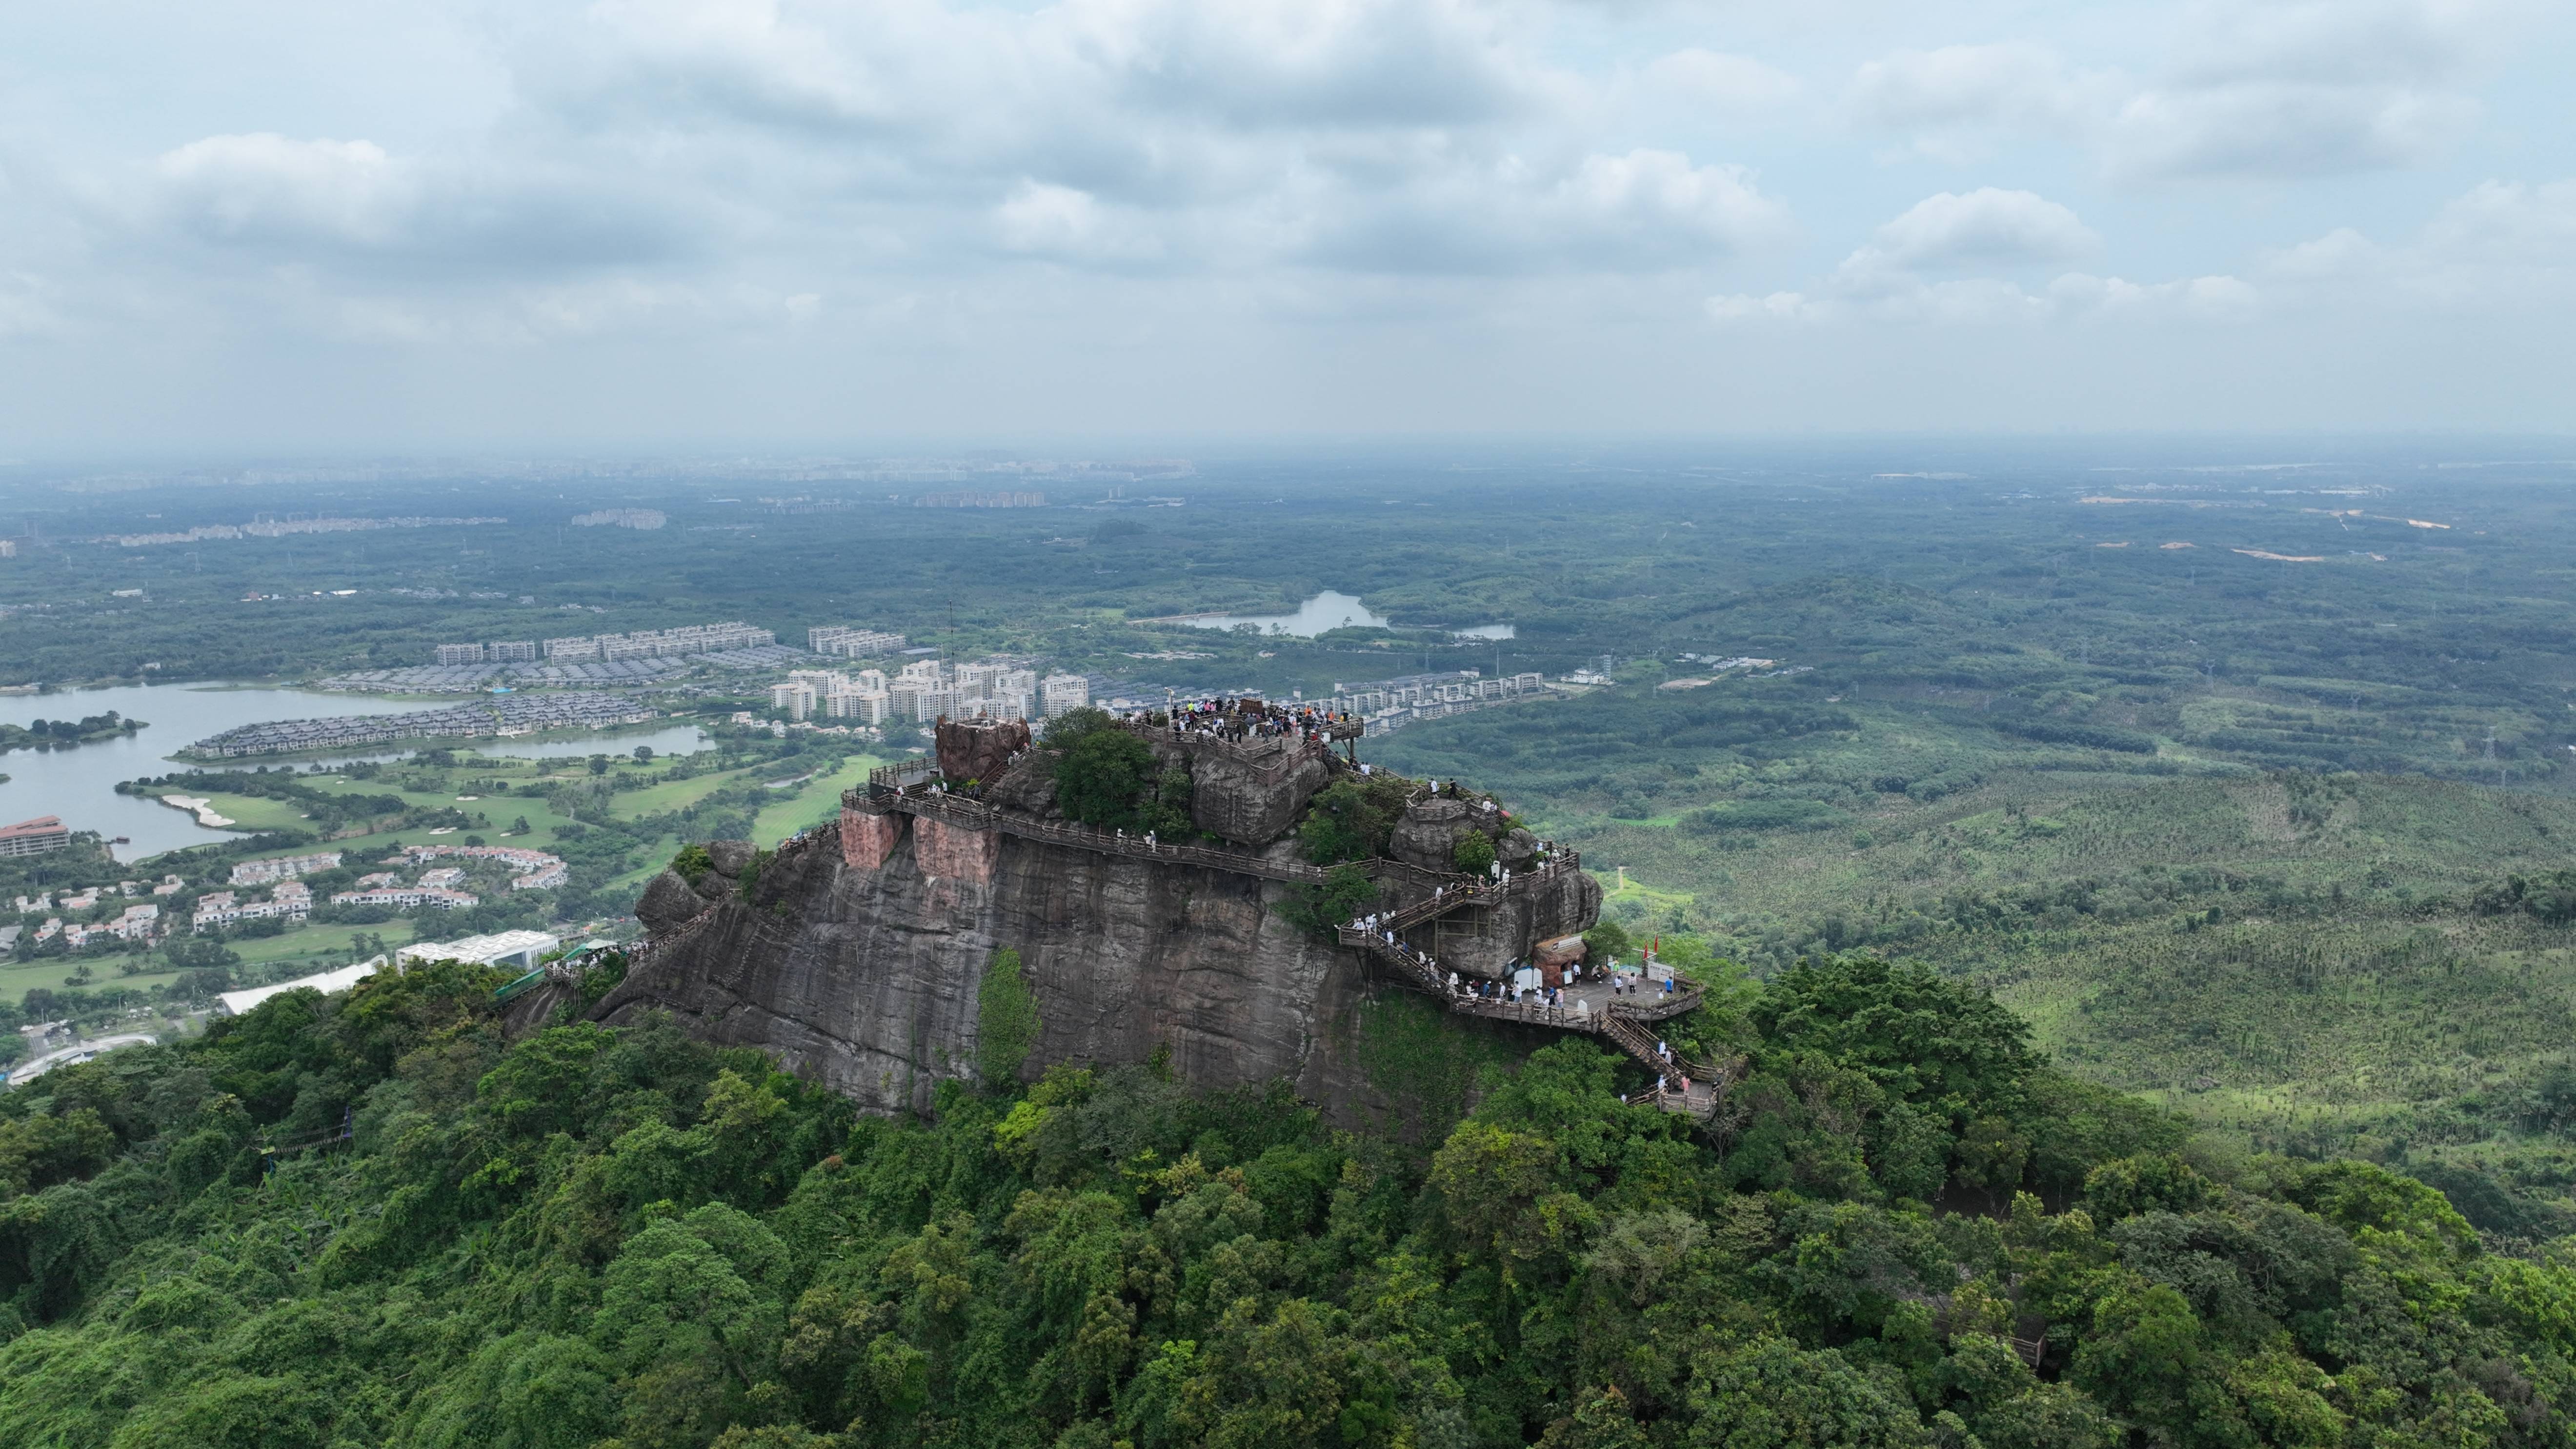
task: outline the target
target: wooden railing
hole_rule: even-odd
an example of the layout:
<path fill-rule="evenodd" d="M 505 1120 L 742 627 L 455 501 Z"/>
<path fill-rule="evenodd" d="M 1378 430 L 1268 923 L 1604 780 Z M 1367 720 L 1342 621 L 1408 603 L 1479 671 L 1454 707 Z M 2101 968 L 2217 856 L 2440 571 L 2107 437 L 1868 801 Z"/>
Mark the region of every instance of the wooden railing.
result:
<path fill-rule="evenodd" d="M 934 756 L 920 756 L 872 768 L 869 773 L 869 789 L 900 789 L 907 785 L 936 775 L 939 769 Z"/>
<path fill-rule="evenodd" d="M 1172 727 L 1122 721 L 1121 726 L 1143 737 L 1164 739 L 1190 751 L 1219 754 L 1249 771 L 1255 782 L 1274 785 L 1285 781 L 1296 769 L 1311 760 L 1330 757 L 1328 745 L 1299 737 L 1275 736 L 1267 738 L 1279 741 L 1277 748 L 1261 748 L 1229 741 L 1211 733 L 1191 732 Z"/>
<path fill-rule="evenodd" d="M 977 831 L 991 831 L 1108 854 L 1179 864 L 1198 865 L 1295 884 L 1322 884 L 1327 877 L 1325 869 L 1296 862 L 1273 861 L 1249 852 L 1159 841 L 1076 823 L 1044 821 L 942 791 L 908 788 L 898 792 L 873 793 L 864 802 L 845 796 L 847 806 L 877 813 L 897 811 Z"/>
<path fill-rule="evenodd" d="M 992 831 L 1095 852 L 1164 863 L 1196 865 L 1294 884 L 1321 885 L 1329 878 L 1329 869 L 1300 862 L 1275 860 L 1244 850 L 1167 842 L 1075 822 L 1046 821 L 947 791 L 914 785 L 881 789 L 873 779 L 868 789 L 844 792 L 844 807 L 872 814 L 905 813 L 977 831 Z M 1527 892 L 1581 867 L 1578 852 L 1562 851 L 1538 868 L 1514 874 L 1507 888 L 1486 877 L 1432 872 L 1395 860 L 1377 859 L 1354 863 L 1372 879 L 1404 881 L 1434 893 L 1388 918 L 1401 929 L 1470 904 L 1490 903 L 1504 892 Z"/>

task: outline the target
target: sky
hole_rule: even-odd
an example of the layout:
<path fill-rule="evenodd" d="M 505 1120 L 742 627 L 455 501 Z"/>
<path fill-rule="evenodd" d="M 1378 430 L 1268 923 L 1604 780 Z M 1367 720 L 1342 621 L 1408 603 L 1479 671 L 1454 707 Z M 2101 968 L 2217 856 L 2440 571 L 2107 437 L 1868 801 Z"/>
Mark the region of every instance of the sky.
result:
<path fill-rule="evenodd" d="M 0 455 L 250 449 L 860 447 L 891 438 L 1125 437 L 2378 430 L 2565 432 L 2576 381 L 2576 7 L 2544 0 L 1967 0 L 1070 0 L 1044 5 L 932 0 L 209 0 L 190 6 L 92 0 L 18 10 L 0 75 Z"/>

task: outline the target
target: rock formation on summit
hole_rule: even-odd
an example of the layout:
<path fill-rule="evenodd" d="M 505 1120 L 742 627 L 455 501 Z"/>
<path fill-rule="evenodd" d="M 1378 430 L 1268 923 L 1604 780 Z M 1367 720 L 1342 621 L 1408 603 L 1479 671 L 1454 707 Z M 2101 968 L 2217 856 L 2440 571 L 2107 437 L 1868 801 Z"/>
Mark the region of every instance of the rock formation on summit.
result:
<path fill-rule="evenodd" d="M 1402 791 L 1410 783 L 1363 775 L 1317 738 L 1294 733 L 1230 738 L 1102 717 L 1149 749 L 1154 770 L 1185 770 L 1196 838 L 1185 842 L 1066 819 L 1056 800 L 1065 753 L 985 725 L 942 725 L 933 777 L 919 764 L 849 793 L 838 821 L 755 858 L 747 842 L 717 842 L 683 856 L 650 883 L 636 909 L 651 933 L 625 978 L 591 1013 L 615 1023 L 666 1010 L 706 1040 L 757 1047 L 876 1110 L 927 1110 L 937 1081 L 972 1076 L 982 977 L 1000 949 L 1017 950 L 1042 1024 L 1025 1076 L 1053 1062 L 1139 1062 L 1163 1052 L 1183 1079 L 1207 1087 L 1285 1079 L 1333 1112 L 1403 1115 L 1376 1095 L 1349 1051 L 1349 1016 L 1386 973 L 1317 918 L 1328 881 L 1295 832 L 1316 793 L 1339 780 Z M 1480 802 L 1423 798 L 1408 805 L 1371 871 L 1376 899 L 1338 904 L 1351 915 L 1438 903 L 1443 913 L 1402 936 L 1464 975 L 1490 977 L 1591 925 L 1600 906 L 1599 884 L 1576 868 L 1516 879 L 1511 889 L 1456 874 L 1449 860 L 1463 833 L 1487 830 L 1507 857 L 1528 861 L 1537 845 Z"/>

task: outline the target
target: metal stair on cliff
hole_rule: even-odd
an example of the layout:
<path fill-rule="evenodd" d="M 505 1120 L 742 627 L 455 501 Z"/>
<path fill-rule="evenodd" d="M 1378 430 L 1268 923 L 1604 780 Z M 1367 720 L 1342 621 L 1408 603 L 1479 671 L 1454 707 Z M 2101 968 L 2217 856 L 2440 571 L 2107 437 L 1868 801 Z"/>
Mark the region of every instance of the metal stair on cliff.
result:
<path fill-rule="evenodd" d="M 1646 1025 L 1692 1011 L 1704 1001 L 1704 993 L 1695 987 L 1640 1003 L 1612 1002 L 1599 1012 L 1576 1012 L 1560 1007 L 1457 995 L 1438 968 L 1400 942 L 1388 942 L 1382 933 L 1338 927 L 1339 943 L 1366 952 L 1391 967 L 1400 983 L 1439 998 L 1452 1013 L 1598 1036 L 1657 1075 L 1659 1085 L 1626 1100 L 1653 1104 L 1705 1120 L 1720 1106 L 1727 1085 L 1740 1074 L 1742 1064 L 1714 1065 L 1678 1057 L 1668 1062 L 1656 1053 L 1656 1038 Z M 1660 1084 L 1675 1071 L 1691 1082 L 1687 1092 L 1665 1091 Z M 1403 919 L 1400 912 L 1389 923 Z"/>

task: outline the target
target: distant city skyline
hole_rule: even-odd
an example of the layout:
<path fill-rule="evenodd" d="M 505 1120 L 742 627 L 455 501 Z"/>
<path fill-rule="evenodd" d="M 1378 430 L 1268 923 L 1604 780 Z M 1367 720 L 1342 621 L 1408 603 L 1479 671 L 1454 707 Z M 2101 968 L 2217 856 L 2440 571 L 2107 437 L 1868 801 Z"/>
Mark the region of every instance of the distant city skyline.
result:
<path fill-rule="evenodd" d="M 1927 7 L 1831 0 L 1774 13 L 1692 0 L 1067 0 L 1061 4 L 672 0 L 371 8 L 298 0 L 171 9 L 113 1 L 18 16 L 0 108 L 0 455 L 863 446 L 868 439 L 2113 430 L 2440 429 L 2563 432 L 2576 371 L 2576 148 L 2561 89 L 2576 54 L 2576 11 L 2531 0 L 2264 0 Z"/>

